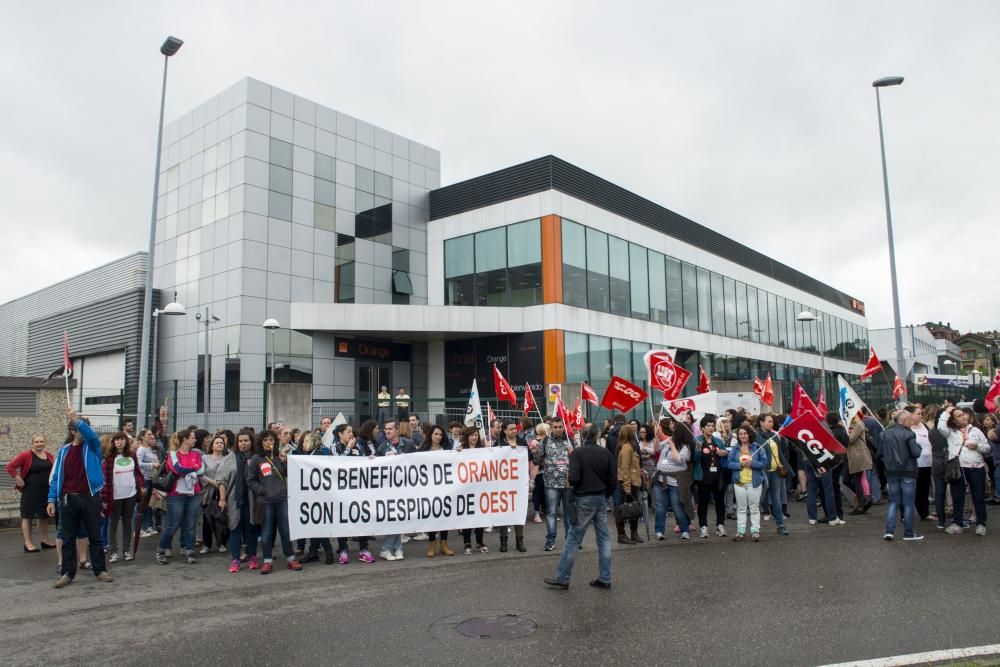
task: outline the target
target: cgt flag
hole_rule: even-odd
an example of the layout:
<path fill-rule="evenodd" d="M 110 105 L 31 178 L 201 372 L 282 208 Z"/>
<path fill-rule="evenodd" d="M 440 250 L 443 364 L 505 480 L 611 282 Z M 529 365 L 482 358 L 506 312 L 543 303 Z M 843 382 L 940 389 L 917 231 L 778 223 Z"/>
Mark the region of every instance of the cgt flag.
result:
<path fill-rule="evenodd" d="M 581 391 L 583 400 L 585 400 L 596 406 L 599 405 L 599 400 L 597 395 L 593 388 L 584 382 L 582 385 Z"/>
<path fill-rule="evenodd" d="M 648 394 L 639 387 L 620 377 L 613 376 L 601 402 L 602 406 L 611 410 L 626 413 L 633 409 L 640 403 L 647 398 Z"/>
<path fill-rule="evenodd" d="M 868 361 L 865 368 L 858 379 L 862 381 L 871 378 L 876 373 L 882 370 L 882 364 L 876 355 L 873 347 L 870 347 L 870 353 Z"/>
<path fill-rule="evenodd" d="M 819 421 L 815 414 L 806 411 L 801 416 L 779 430 L 778 434 L 789 439 L 802 453 L 812 466 L 815 472 L 821 475 L 841 463 L 846 454 L 846 450 L 836 439 L 824 424 Z"/>
<path fill-rule="evenodd" d="M 516 395 L 512 387 L 507 380 L 503 377 L 496 364 L 493 365 L 495 390 L 498 402 L 506 401 L 517 407 L 518 403 Z"/>

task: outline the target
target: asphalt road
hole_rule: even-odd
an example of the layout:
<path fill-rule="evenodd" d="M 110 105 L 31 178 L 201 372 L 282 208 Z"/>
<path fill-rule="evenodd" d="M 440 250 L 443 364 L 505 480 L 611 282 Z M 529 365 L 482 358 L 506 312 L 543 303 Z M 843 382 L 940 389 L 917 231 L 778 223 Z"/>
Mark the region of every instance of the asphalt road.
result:
<path fill-rule="evenodd" d="M 131 663 L 316 664 L 537 664 L 582 665 L 613 660 L 620 663 L 728 665 L 811 665 L 994 643 L 1000 638 L 1000 598 L 997 594 L 997 536 L 946 536 L 926 521 L 920 527 L 928 538 L 918 543 L 882 542 L 884 505 L 844 526 L 807 526 L 803 503 L 793 503 L 789 537 L 779 537 L 767 522 L 760 544 L 720 538 L 664 541 L 637 546 L 614 546 L 612 591 L 601 591 L 586 585 L 597 573 L 593 536 L 589 533 L 569 591 L 549 589 L 540 579 L 554 571 L 563 537 L 553 553 L 542 552 L 543 526 L 527 524 L 527 554 L 498 554 L 498 533 L 487 534 L 489 555 L 425 558 L 426 542 L 409 542 L 404 562 L 342 565 L 311 564 L 298 574 L 278 568 L 268 578 L 252 572 L 226 573 L 227 558 L 218 554 L 202 557 L 197 564 L 159 566 L 152 561 L 152 545 L 140 546 L 138 561 L 113 565 L 114 583 L 100 584 L 86 571 L 68 589 L 54 590 L 54 553 L 23 554 L 17 530 L 0 532 L 0 567 L 5 574 L 0 594 L 0 648 L 5 664 Z M 536 623 L 533 634 L 510 640 L 464 638 L 452 627 L 464 618 L 513 613 Z M 456 549 L 462 540 L 453 535 L 449 543 Z"/>

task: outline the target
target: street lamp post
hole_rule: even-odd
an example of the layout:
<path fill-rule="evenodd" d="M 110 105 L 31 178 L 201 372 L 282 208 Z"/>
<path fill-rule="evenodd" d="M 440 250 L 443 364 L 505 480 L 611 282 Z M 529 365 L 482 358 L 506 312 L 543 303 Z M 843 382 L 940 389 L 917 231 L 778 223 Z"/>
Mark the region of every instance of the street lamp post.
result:
<path fill-rule="evenodd" d="M 896 350 L 897 374 L 901 374 L 905 387 L 906 377 L 906 370 L 904 366 L 900 312 L 894 244 L 894 237 L 892 223 L 885 151 L 884 136 L 881 110 L 879 89 L 883 87 L 902 85 L 904 77 L 885 77 L 877 80 L 872 84 L 876 91 L 876 97 L 883 180 L 890 265 Z"/>
<path fill-rule="evenodd" d="M 141 346 L 140 347 L 140 370 L 137 403 L 137 417 L 147 418 L 149 383 L 150 332 L 149 328 L 152 315 L 153 272 L 160 170 L 168 62 L 170 57 L 176 54 L 184 42 L 176 37 L 170 36 L 162 44 L 160 50 L 164 57 L 163 71 L 155 163 L 153 195 L 145 280 Z"/>
<path fill-rule="evenodd" d="M 825 377 L 825 353 L 824 328 L 820 316 L 809 311 L 801 311 L 796 318 L 798 322 L 818 322 L 820 354 L 821 360 L 821 387 L 824 392 L 826 388 Z"/>
<path fill-rule="evenodd" d="M 186 309 L 176 301 L 176 292 L 173 301 L 169 303 L 162 309 L 157 309 L 152 313 L 153 321 L 153 340 L 152 344 L 151 385 L 152 400 L 147 405 L 155 404 L 156 400 L 156 392 L 158 353 L 158 338 L 159 316 L 164 315 L 173 316 L 186 314 Z M 148 420 L 148 415 L 141 415 L 141 419 Z"/>
<path fill-rule="evenodd" d="M 268 318 L 263 322 L 262 327 L 269 332 L 270 342 L 271 361 L 270 376 L 270 383 L 275 384 L 275 340 L 274 342 L 275 331 L 280 328 L 280 324 L 275 318 Z"/>
<path fill-rule="evenodd" d="M 211 348 L 210 329 L 211 324 L 221 322 L 220 318 L 214 315 L 210 315 L 208 307 L 205 307 L 204 321 L 205 331 L 205 349 L 203 371 L 203 419 L 202 428 L 208 430 L 208 423 L 210 387 L 211 363 L 211 357 L 210 352 Z M 202 318 L 202 313 L 196 313 L 195 318 L 200 321 Z"/>

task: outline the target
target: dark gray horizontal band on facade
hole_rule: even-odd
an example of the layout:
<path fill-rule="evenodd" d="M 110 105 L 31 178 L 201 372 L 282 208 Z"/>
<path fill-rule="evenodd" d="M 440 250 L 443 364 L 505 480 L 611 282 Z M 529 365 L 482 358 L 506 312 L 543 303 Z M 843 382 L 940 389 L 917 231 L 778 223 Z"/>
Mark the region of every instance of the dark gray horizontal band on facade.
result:
<path fill-rule="evenodd" d="M 844 293 L 745 245 L 565 161 L 550 155 L 435 190 L 429 192 L 431 221 L 551 189 L 559 191 L 746 267 L 756 272 L 852 311 L 859 312 L 859 301 Z"/>

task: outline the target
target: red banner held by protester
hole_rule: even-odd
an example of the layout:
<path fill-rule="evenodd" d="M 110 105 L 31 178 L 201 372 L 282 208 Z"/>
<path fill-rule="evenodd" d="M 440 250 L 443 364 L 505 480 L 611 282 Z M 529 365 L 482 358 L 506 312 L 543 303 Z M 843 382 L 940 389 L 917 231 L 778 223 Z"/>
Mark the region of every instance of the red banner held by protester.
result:
<path fill-rule="evenodd" d="M 893 400 L 899 400 L 901 396 L 906 395 L 906 390 L 905 386 L 897 374 L 893 384 Z"/>
<path fill-rule="evenodd" d="M 599 400 L 595 390 L 586 383 L 582 383 L 581 391 L 583 400 L 587 401 L 594 405 L 599 405 Z"/>
<path fill-rule="evenodd" d="M 537 407 L 530 384 L 526 382 L 525 385 L 525 390 L 523 404 L 523 411 L 526 415 L 533 409 Z"/>
<path fill-rule="evenodd" d="M 613 376 L 600 404 L 610 410 L 626 413 L 633 409 L 640 403 L 647 398 L 648 394 L 643 389 L 620 377 Z"/>
<path fill-rule="evenodd" d="M 792 406 L 789 415 L 793 420 L 796 419 L 807 412 L 811 412 L 819 417 L 825 417 L 825 413 L 821 414 L 818 407 L 812 400 L 802 386 L 796 381 L 793 397 Z"/>
<path fill-rule="evenodd" d="M 870 353 L 868 361 L 865 368 L 858 379 L 862 381 L 871 377 L 882 369 L 882 364 L 876 355 L 873 347 L 870 347 Z"/>
<path fill-rule="evenodd" d="M 825 418 L 826 413 L 828 412 L 828 408 L 825 400 L 823 390 L 821 389 L 819 394 L 817 408 L 820 414 L 820 418 Z"/>
<path fill-rule="evenodd" d="M 668 351 L 658 350 L 647 352 L 644 358 L 648 369 L 650 386 L 663 392 L 665 400 L 673 400 L 677 398 L 691 374 L 691 372 L 673 363 L 673 357 Z"/>
<path fill-rule="evenodd" d="M 557 415 L 563 422 L 567 435 L 571 440 L 574 436 L 574 431 L 575 417 L 567 411 L 560 397 L 557 401 L 556 405 L 557 409 Z"/>
<path fill-rule="evenodd" d="M 998 398 L 1000 398 L 1000 368 L 998 368 L 996 372 L 991 386 L 985 397 L 985 405 L 990 412 L 995 411 L 997 406 L 996 403 Z"/>
<path fill-rule="evenodd" d="M 823 423 L 811 412 L 804 412 L 802 415 L 778 431 L 779 435 L 789 438 L 807 458 L 815 471 L 820 474 L 831 469 L 839 463 L 846 454 L 846 450 Z"/>
<path fill-rule="evenodd" d="M 496 396 L 498 397 L 498 402 L 505 401 L 517 407 L 518 401 L 515 392 L 507 380 L 503 376 L 495 363 L 494 365 L 494 380 Z"/>

